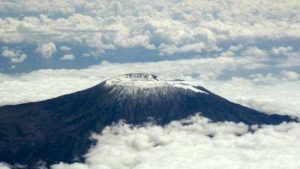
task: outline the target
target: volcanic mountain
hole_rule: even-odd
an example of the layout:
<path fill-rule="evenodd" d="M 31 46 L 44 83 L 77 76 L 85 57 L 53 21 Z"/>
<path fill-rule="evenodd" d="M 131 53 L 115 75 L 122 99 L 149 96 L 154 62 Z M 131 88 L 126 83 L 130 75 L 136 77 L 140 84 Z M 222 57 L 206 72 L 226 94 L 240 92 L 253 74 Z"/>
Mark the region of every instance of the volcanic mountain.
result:
<path fill-rule="evenodd" d="M 179 80 L 160 80 L 157 76 L 150 74 L 126 74 L 109 79 L 89 89 L 43 101 L 16 105 L 12 105 L 0 107 L 0 160 L 12 164 L 24 164 L 31 168 L 35 168 L 35 164 L 40 161 L 46 162 L 48 166 L 61 161 L 66 162 L 81 161 L 83 156 L 94 142 L 90 139 L 91 132 L 100 132 L 105 127 L 121 120 L 131 124 L 137 125 L 151 121 L 159 125 L 163 125 L 175 120 L 182 119 L 199 113 L 215 122 L 223 121 L 242 122 L 249 125 L 256 124 L 278 124 L 284 122 L 294 121 L 291 117 L 278 115 L 269 115 L 231 102 L 215 94 L 200 86 L 193 85 L 188 82 Z"/>

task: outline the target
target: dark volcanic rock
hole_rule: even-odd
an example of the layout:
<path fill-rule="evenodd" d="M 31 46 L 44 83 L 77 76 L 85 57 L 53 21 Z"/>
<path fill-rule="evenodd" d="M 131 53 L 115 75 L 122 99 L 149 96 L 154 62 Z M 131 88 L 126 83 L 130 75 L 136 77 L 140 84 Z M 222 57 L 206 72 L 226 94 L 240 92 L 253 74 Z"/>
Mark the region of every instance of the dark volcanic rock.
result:
<path fill-rule="evenodd" d="M 293 121 L 290 117 L 278 115 L 268 115 L 246 107 L 231 102 L 206 90 L 205 88 L 191 85 L 183 81 L 161 81 L 156 76 L 148 74 L 128 74 L 111 79 L 89 89 L 47 100 L 39 102 L 8 106 L 4 106 L 0 108 L 0 160 L 12 164 L 18 163 L 28 165 L 31 169 L 39 161 L 44 161 L 49 165 L 61 161 L 68 162 L 72 162 L 76 159 L 82 160 L 82 156 L 88 149 L 93 142 L 89 139 L 91 132 L 100 132 L 104 127 L 122 119 L 131 124 L 141 124 L 150 120 L 160 124 L 166 124 L 174 120 L 182 119 L 200 112 L 203 116 L 215 121 L 225 121 L 242 122 L 248 124 L 278 124 L 284 121 Z"/>

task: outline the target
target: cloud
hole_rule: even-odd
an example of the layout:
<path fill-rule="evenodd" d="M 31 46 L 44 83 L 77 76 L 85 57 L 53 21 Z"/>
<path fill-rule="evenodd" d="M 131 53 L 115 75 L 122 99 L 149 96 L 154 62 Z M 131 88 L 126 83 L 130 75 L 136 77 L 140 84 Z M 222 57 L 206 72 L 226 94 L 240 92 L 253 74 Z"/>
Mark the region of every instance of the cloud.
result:
<path fill-rule="evenodd" d="M 255 131 L 250 134 L 248 126 L 242 124 L 228 123 L 211 123 L 206 119 L 199 116 L 195 116 L 181 121 L 175 121 L 163 127 L 150 124 L 136 127 L 121 123 L 108 127 L 100 134 L 94 134 L 92 139 L 96 139 L 98 143 L 85 155 L 86 161 L 84 164 L 80 163 L 69 164 L 63 163 L 52 165 L 51 169 L 68 169 L 75 168 L 89 169 L 93 168 L 106 169 L 146 169 L 159 168 L 164 169 L 181 167 L 185 169 L 200 168 L 260 168 L 264 169 L 271 168 L 299 168 L 298 158 L 300 151 L 296 147 L 300 146 L 298 141 L 299 133 L 299 124 L 293 123 L 276 126 L 264 126 L 258 130 L 256 125 L 250 128 Z"/>
<path fill-rule="evenodd" d="M 80 47 L 98 51 L 100 48 L 103 52 L 127 48 L 144 48 L 151 51 L 158 51 L 162 56 L 193 52 L 209 57 L 214 57 L 218 54 L 228 51 L 229 46 L 242 45 L 246 57 L 251 56 L 259 62 L 267 60 L 270 56 L 274 56 L 284 52 L 291 53 L 285 58 L 281 58 L 278 64 L 289 66 L 299 66 L 300 62 L 294 62 L 298 59 L 299 48 L 296 44 L 300 41 L 299 24 L 300 17 L 297 12 L 300 8 L 299 3 L 279 1 L 267 0 L 256 0 L 252 2 L 236 2 L 232 0 L 224 1 L 218 0 L 214 1 L 202 0 L 196 2 L 191 0 L 185 1 L 144 1 L 130 0 L 131 7 L 128 2 L 112 1 L 104 2 L 100 0 L 93 1 L 81 0 L 60 2 L 43 0 L 42 4 L 31 0 L 25 2 L 18 0 L 13 2 L 5 1 L 1 2 L 1 11 L 6 11 L 6 16 L 0 19 L 0 41 L 7 43 L 18 43 L 41 44 L 46 39 L 56 44 L 78 45 Z M 10 17 L 8 11 L 15 15 L 26 15 L 23 17 Z M 235 55 L 239 55 L 243 51 L 232 51 Z M 47 59 L 51 56 L 50 52 L 45 55 Z M 281 62 L 286 59 L 286 63 Z"/>
<path fill-rule="evenodd" d="M 281 72 L 276 74 L 270 73 L 264 74 L 260 73 L 254 74 L 252 74 L 248 77 L 255 83 L 262 83 L 271 84 L 280 82 L 291 81 L 295 80 L 295 81 L 299 80 L 299 76 L 297 72 L 286 70 L 282 70 Z"/>
<path fill-rule="evenodd" d="M 5 163 L 1 163 L 0 161 L 0 169 L 10 169 L 11 166 Z"/>
<path fill-rule="evenodd" d="M 265 51 L 259 48 L 255 47 L 249 47 L 240 55 L 244 55 L 242 56 L 252 58 L 258 60 L 263 60 L 267 59 L 268 53 Z"/>
<path fill-rule="evenodd" d="M 0 1 L 0 8 L 2 12 L 7 13 L 21 14 L 24 13 L 45 13 L 50 14 L 50 15 L 55 13 L 60 14 L 70 14 L 75 12 L 76 8 L 79 8 L 82 4 L 83 6 L 85 1 L 77 0 L 73 1 L 69 0 L 59 3 L 57 1 L 41 0 L 38 4 L 37 2 L 33 0 L 29 0 L 25 2 L 20 0 L 14 1 L 13 1 L 4 0 Z"/>
<path fill-rule="evenodd" d="M 299 74 L 297 72 L 291 71 L 282 71 L 281 73 L 283 77 L 284 78 L 285 78 L 289 80 L 299 80 Z"/>
<path fill-rule="evenodd" d="M 2 56 L 7 58 L 10 59 L 10 62 L 15 63 L 21 63 L 25 61 L 27 57 L 27 55 L 22 52 L 22 51 L 10 49 L 11 48 L 3 48 L 1 56 L 2 54 Z"/>
<path fill-rule="evenodd" d="M 286 55 L 293 51 L 293 47 L 287 46 L 289 47 L 281 46 L 279 47 L 272 48 L 272 52 L 277 55 Z"/>
<path fill-rule="evenodd" d="M 287 114 L 299 117 L 300 113 L 298 105 L 300 103 L 299 96 L 300 98 L 300 93 L 296 92 L 299 90 L 300 81 L 290 81 L 284 78 L 278 77 L 279 79 L 274 80 L 274 78 L 267 78 L 265 81 L 255 81 L 255 80 L 238 77 L 234 77 L 230 80 L 222 81 L 202 81 L 202 85 L 207 87 L 212 91 L 230 100 L 253 108 L 267 113 Z M 267 79 L 271 80 L 268 83 Z"/>
<path fill-rule="evenodd" d="M 42 58 L 46 59 L 50 59 L 55 52 L 57 51 L 56 46 L 54 43 L 50 42 L 47 43 L 39 44 L 36 50 L 36 52 L 40 54 Z"/>
<path fill-rule="evenodd" d="M 74 54 L 68 54 L 64 55 L 61 59 L 61 60 L 66 61 L 70 61 L 75 59 L 75 58 Z"/>
<path fill-rule="evenodd" d="M 67 46 L 61 46 L 59 49 L 59 50 L 64 51 L 71 51 L 71 48 Z"/>

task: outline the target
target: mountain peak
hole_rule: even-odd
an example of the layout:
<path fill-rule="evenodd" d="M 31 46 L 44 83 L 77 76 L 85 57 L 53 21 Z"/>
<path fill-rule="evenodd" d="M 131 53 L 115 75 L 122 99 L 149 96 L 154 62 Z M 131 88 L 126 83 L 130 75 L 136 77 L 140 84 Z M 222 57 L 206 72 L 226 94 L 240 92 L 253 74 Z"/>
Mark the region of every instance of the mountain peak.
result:
<path fill-rule="evenodd" d="M 117 76 L 110 79 L 108 80 L 113 81 L 130 81 L 128 80 L 133 81 L 159 81 L 158 77 L 156 75 L 147 73 L 129 73 L 131 74 L 126 74 Z"/>
<path fill-rule="evenodd" d="M 144 73 L 132 73 L 130 74 L 126 74 L 114 77 L 105 81 L 104 84 L 109 87 L 116 87 L 120 88 L 125 89 L 130 92 L 134 92 L 137 90 L 146 90 L 148 91 L 153 89 L 153 92 L 157 92 L 161 91 L 160 89 L 164 90 L 164 94 L 167 91 L 174 91 L 174 89 L 179 89 L 187 91 L 190 91 L 198 93 L 203 93 L 208 94 L 207 92 L 202 90 L 194 84 L 190 82 L 181 80 L 163 80 L 158 78 L 158 76 L 152 74 Z"/>

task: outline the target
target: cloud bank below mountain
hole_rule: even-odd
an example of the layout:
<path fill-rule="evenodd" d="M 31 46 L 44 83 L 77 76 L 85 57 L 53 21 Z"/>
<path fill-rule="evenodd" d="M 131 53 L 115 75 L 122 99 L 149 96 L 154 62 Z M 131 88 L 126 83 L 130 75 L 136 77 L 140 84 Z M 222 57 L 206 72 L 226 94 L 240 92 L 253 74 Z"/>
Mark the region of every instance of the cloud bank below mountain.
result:
<path fill-rule="evenodd" d="M 90 169 L 94 168 L 103 169 L 141 169 L 160 168 L 164 169 L 177 168 L 191 169 L 196 168 L 265 168 L 299 168 L 298 157 L 300 155 L 298 138 L 299 136 L 299 124 L 282 124 L 278 126 L 265 126 L 259 130 L 256 126 L 249 127 L 242 124 L 226 123 L 210 123 L 207 119 L 195 116 L 185 120 L 174 122 L 164 127 L 158 126 L 154 126 L 150 124 L 142 127 L 134 127 L 121 123 L 111 127 L 106 128 L 101 135 L 96 134 L 92 137 L 97 140 L 98 144 L 94 147 L 85 155 L 86 159 L 86 163 L 78 163 L 70 164 L 60 163 L 52 166 L 52 169 L 71 169 L 75 168 Z M 249 133 L 249 130 L 254 130 L 254 133 Z"/>

